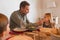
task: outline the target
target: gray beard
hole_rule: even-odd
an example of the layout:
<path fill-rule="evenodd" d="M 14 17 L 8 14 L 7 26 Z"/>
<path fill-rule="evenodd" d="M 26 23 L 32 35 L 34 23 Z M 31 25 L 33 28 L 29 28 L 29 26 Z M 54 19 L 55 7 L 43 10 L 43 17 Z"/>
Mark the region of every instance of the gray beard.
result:
<path fill-rule="evenodd" d="M 24 16 L 27 14 L 23 13 L 20 15 Z"/>

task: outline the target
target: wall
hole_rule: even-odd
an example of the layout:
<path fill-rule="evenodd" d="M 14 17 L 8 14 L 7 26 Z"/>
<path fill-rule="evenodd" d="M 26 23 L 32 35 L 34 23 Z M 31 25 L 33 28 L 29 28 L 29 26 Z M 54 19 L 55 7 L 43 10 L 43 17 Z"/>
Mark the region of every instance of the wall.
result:
<path fill-rule="evenodd" d="M 0 0 L 0 13 L 2 13 L 8 16 L 8 19 L 13 11 L 18 9 L 20 1 L 19 3 L 19 0 L 18 1 L 16 0 Z"/>

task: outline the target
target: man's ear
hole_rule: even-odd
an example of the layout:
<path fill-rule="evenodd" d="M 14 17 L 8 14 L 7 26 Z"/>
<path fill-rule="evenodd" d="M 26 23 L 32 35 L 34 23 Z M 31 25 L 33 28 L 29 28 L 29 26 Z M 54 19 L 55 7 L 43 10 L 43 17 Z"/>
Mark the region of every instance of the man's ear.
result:
<path fill-rule="evenodd" d="M 23 9 L 21 6 L 20 10 L 22 11 Z"/>

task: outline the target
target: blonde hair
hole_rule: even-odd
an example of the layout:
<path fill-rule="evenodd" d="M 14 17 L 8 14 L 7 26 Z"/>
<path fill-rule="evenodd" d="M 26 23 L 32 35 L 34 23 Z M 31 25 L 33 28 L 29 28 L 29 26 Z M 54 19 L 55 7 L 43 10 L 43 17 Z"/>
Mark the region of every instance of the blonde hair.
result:
<path fill-rule="evenodd" d="M 51 13 L 45 13 L 45 16 L 47 16 L 51 17 Z"/>

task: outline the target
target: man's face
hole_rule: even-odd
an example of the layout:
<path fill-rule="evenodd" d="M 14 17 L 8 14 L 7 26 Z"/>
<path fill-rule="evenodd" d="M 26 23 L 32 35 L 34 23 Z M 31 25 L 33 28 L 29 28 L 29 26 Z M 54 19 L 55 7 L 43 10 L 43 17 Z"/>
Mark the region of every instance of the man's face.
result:
<path fill-rule="evenodd" d="M 25 14 L 29 13 L 29 6 L 27 4 L 25 7 L 21 7 L 21 11 L 24 15 Z"/>

